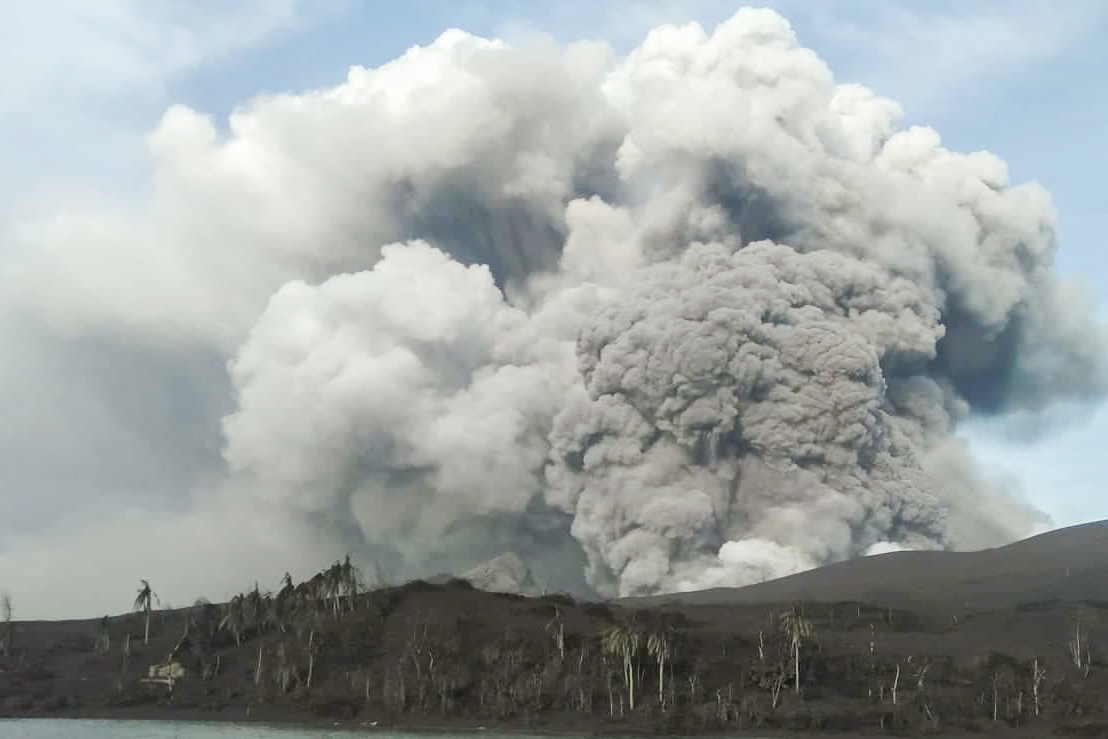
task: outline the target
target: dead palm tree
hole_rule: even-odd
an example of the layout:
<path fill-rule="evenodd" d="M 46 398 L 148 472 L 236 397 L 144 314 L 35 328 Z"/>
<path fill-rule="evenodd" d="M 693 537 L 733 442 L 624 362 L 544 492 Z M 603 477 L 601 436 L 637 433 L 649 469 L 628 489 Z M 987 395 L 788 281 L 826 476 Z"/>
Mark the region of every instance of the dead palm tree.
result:
<path fill-rule="evenodd" d="M 352 613 L 355 609 L 357 595 L 363 578 L 360 569 L 352 563 L 350 554 L 347 554 L 341 566 L 341 577 L 345 593 L 349 599 L 349 608 Z"/>
<path fill-rule="evenodd" d="M 315 640 L 308 648 L 308 667 L 306 679 L 306 688 L 310 691 L 313 678 L 315 661 L 319 653 L 319 642 Z"/>
<path fill-rule="evenodd" d="M 665 710 L 665 684 L 664 679 L 666 666 L 672 655 L 673 650 L 674 632 L 672 626 L 665 624 L 648 635 L 646 646 L 648 654 L 657 661 L 659 672 L 659 703 Z"/>
<path fill-rule="evenodd" d="M 324 600 L 331 600 L 332 612 L 334 618 L 338 618 L 340 603 L 340 597 L 344 583 L 342 568 L 342 564 L 336 560 L 325 572 L 323 589 L 324 593 Z"/>
<path fill-rule="evenodd" d="M 626 623 L 610 627 L 603 633 L 601 646 L 604 653 L 619 659 L 622 665 L 624 677 L 628 691 L 628 703 L 631 710 L 635 709 L 635 688 L 636 658 L 640 648 L 642 636 L 638 628 L 632 624 Z"/>
<path fill-rule="evenodd" d="M 246 596 L 243 602 L 243 618 L 245 630 L 253 630 L 260 633 L 265 615 L 265 597 L 261 592 L 258 583 L 255 581 L 255 586 Z"/>
<path fill-rule="evenodd" d="M 320 608 L 318 602 L 310 602 L 298 613 L 300 624 L 299 632 L 302 635 L 304 631 L 308 631 L 308 646 L 309 652 L 317 640 L 318 633 L 322 630 L 323 622 L 323 618 L 320 612 Z"/>
<path fill-rule="evenodd" d="M 378 588 L 388 587 L 388 579 L 385 574 L 384 570 L 379 562 L 374 562 L 374 579 L 375 581 L 374 586 Z"/>
<path fill-rule="evenodd" d="M 286 630 L 287 626 L 286 621 L 288 605 L 286 600 L 279 596 L 266 599 L 266 610 L 264 618 L 264 622 L 267 627 L 277 627 L 283 634 Z"/>
<path fill-rule="evenodd" d="M 133 607 L 135 611 L 143 610 L 145 618 L 144 644 L 148 644 L 150 619 L 152 604 L 156 602 L 160 603 L 157 594 L 152 590 L 148 581 L 142 578 Z"/>
<path fill-rule="evenodd" d="M 225 629 L 230 632 L 233 636 L 237 645 L 241 646 L 241 641 L 242 633 L 245 627 L 245 618 L 243 600 L 243 596 L 240 593 L 231 599 L 224 608 L 224 613 L 219 625 L 219 629 Z"/>
<path fill-rule="evenodd" d="M 284 600 L 288 598 L 296 591 L 290 573 L 286 571 L 280 582 L 281 586 L 276 598 Z"/>
<path fill-rule="evenodd" d="M 315 664 L 317 659 L 321 652 L 321 637 L 317 636 L 313 628 L 307 647 L 308 665 L 305 687 L 310 691 L 312 684 Z"/>
<path fill-rule="evenodd" d="M 110 648 L 110 633 L 109 626 L 110 622 L 109 617 L 106 615 L 100 619 L 99 624 L 97 645 L 105 654 L 109 652 Z"/>
<path fill-rule="evenodd" d="M 288 692 L 293 670 L 289 662 L 288 650 L 284 641 L 278 642 L 277 653 L 278 666 L 276 678 L 280 687 L 281 694 Z"/>
<path fill-rule="evenodd" d="M 9 656 L 14 638 L 14 623 L 12 619 L 12 600 L 9 594 L 5 592 L 0 597 L 0 609 L 2 609 L 5 628 L 4 648 L 3 653 L 5 658 Z"/>
<path fill-rule="evenodd" d="M 565 634 L 565 626 L 560 609 L 556 605 L 554 617 L 546 624 L 546 631 L 550 636 L 558 652 L 560 658 L 564 660 L 566 643 Z"/>
<path fill-rule="evenodd" d="M 794 664 L 794 692 L 799 696 L 800 682 L 799 657 L 803 642 L 810 638 L 812 634 L 812 625 L 793 607 L 783 613 L 780 617 L 779 624 L 781 631 L 791 650 Z"/>

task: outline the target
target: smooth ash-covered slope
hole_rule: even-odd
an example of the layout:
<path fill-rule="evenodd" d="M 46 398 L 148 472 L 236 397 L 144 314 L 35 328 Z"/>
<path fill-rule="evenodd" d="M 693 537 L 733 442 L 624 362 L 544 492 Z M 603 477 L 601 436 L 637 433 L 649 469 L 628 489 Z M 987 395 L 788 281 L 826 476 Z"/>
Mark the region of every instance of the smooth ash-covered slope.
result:
<path fill-rule="evenodd" d="M 898 607 L 935 605 L 979 609 L 1004 609 L 1053 601 L 1108 601 L 1108 520 L 1048 532 L 1007 546 L 972 552 L 918 551 L 889 553 L 827 565 L 818 569 L 736 589 L 721 588 L 648 599 L 628 599 L 640 603 L 677 601 L 683 604 L 750 604 L 801 601 L 856 601 Z"/>

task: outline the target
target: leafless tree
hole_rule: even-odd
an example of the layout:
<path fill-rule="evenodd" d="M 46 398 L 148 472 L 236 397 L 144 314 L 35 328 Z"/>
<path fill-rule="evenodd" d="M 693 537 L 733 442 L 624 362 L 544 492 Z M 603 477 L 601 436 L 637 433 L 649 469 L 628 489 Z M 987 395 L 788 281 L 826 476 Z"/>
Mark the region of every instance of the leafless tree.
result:
<path fill-rule="evenodd" d="M 259 687 L 262 685 L 263 675 L 263 664 L 264 646 L 259 642 L 254 679 L 255 685 Z"/>
<path fill-rule="evenodd" d="M 106 614 L 100 620 L 98 624 L 98 628 L 96 646 L 97 651 L 101 651 L 106 654 L 110 651 L 110 619 Z"/>
<path fill-rule="evenodd" d="M 312 684 L 315 664 L 320 652 L 320 646 L 321 639 L 317 638 L 313 638 L 309 643 L 307 651 L 309 663 L 305 687 L 310 690 Z"/>
<path fill-rule="evenodd" d="M 231 633 L 235 640 L 236 646 L 241 646 L 243 633 L 246 627 L 246 609 L 244 597 L 240 594 L 236 594 L 224 607 L 223 615 L 217 628 L 225 629 Z"/>
<path fill-rule="evenodd" d="M 3 614 L 5 634 L 3 654 L 5 658 L 9 657 L 14 640 L 14 629 L 12 600 L 10 594 L 4 592 L 0 597 L 0 608 Z"/>
<path fill-rule="evenodd" d="M 897 705 L 897 694 L 901 669 L 899 662 L 896 666 L 894 678 L 891 687 L 891 699 L 893 706 Z"/>
<path fill-rule="evenodd" d="M 546 631 L 550 636 L 554 645 L 558 652 L 560 658 L 564 661 L 566 644 L 565 637 L 565 627 L 560 608 L 555 605 L 555 613 L 552 619 L 546 624 Z"/>
<path fill-rule="evenodd" d="M 1090 669 L 1091 657 L 1087 634 L 1079 622 L 1075 627 L 1074 635 L 1069 642 L 1069 653 L 1074 664 L 1078 669 L 1082 669 L 1087 678 Z"/>
<path fill-rule="evenodd" d="M 1032 690 L 1035 716 L 1040 716 L 1040 687 L 1046 676 L 1045 666 L 1041 665 L 1038 658 L 1034 658 L 1032 666 Z"/>

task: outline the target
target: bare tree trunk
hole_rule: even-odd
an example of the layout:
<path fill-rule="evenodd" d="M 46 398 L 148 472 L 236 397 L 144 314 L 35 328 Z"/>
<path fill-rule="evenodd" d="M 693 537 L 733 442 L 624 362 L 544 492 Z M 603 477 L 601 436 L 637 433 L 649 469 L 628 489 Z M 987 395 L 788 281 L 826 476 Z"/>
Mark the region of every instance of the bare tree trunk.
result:
<path fill-rule="evenodd" d="M 1091 651 L 1089 647 L 1087 635 L 1083 630 L 1079 623 L 1075 628 L 1075 633 L 1074 638 L 1070 640 L 1069 645 L 1070 654 L 1076 667 L 1084 670 L 1084 676 L 1088 677 L 1091 665 Z"/>
<path fill-rule="evenodd" d="M 800 683 L 799 662 L 799 640 L 795 638 L 793 642 L 794 654 L 794 680 L 795 678 L 794 690 L 795 694 L 799 696 Z"/>
<path fill-rule="evenodd" d="M 664 712 L 666 708 L 664 694 L 664 673 L 666 660 L 664 652 L 659 655 L 659 701 L 662 709 Z"/>
<path fill-rule="evenodd" d="M 630 710 L 634 710 L 635 701 L 634 700 L 634 688 L 635 680 L 634 669 L 631 656 L 630 651 L 626 651 L 624 655 L 624 670 L 628 688 L 628 701 Z M 621 703 L 621 716 L 622 714 L 622 701 Z"/>
<path fill-rule="evenodd" d="M 631 669 L 632 669 L 630 690 L 629 693 L 629 710 L 634 711 L 635 707 L 635 685 L 637 681 L 638 675 L 636 674 L 634 662 L 632 661 Z"/>
<path fill-rule="evenodd" d="M 14 639 L 14 624 L 12 618 L 12 602 L 11 598 L 7 593 L 3 593 L 0 597 L 0 608 L 2 608 L 4 618 L 5 632 L 3 654 L 5 658 L 9 657 Z"/>
<path fill-rule="evenodd" d="M 614 717 L 614 710 L 615 706 L 612 675 L 609 671 L 608 678 L 608 689 L 610 708 L 610 717 Z"/>
<path fill-rule="evenodd" d="M 121 661 L 121 669 L 117 683 L 117 687 L 121 692 L 123 688 L 123 679 L 128 670 L 129 664 L 129 659 L 131 654 L 130 645 L 130 634 L 128 634 L 127 639 Z"/>
<path fill-rule="evenodd" d="M 774 676 L 771 683 L 771 705 L 775 710 L 779 704 L 781 691 L 787 674 L 785 665 L 781 665 L 778 671 Z"/>
<path fill-rule="evenodd" d="M 145 612 L 145 623 L 144 640 L 144 644 L 148 644 L 149 635 L 150 615 L 150 611 L 148 607 Z"/>
<path fill-rule="evenodd" d="M 1034 706 L 1034 711 L 1036 716 L 1040 716 L 1040 685 L 1045 677 L 1046 671 L 1041 667 L 1037 658 L 1033 661 L 1033 669 L 1032 682 Z"/>
<path fill-rule="evenodd" d="M 1001 678 L 998 673 L 993 673 L 993 721 L 996 722 L 996 706 L 997 702 L 996 698 L 996 694 L 999 682 Z"/>

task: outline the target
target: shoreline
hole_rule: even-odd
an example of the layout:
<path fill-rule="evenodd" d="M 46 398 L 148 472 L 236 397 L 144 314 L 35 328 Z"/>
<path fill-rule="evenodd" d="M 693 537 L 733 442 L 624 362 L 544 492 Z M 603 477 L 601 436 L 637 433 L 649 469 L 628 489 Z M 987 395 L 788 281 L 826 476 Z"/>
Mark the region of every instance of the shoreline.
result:
<path fill-rule="evenodd" d="M 911 731 L 849 730 L 834 732 L 794 730 L 772 727 L 756 729 L 735 728 L 665 732 L 653 727 L 637 727 L 615 723 L 605 726 L 530 727 L 512 722 L 492 723 L 461 719 L 445 719 L 439 722 L 399 721 L 389 724 L 376 720 L 352 720 L 316 719 L 282 711 L 283 718 L 271 716 L 234 718 L 218 712 L 166 708 L 153 711 L 125 711 L 114 715 L 101 711 L 50 714 L 42 713 L 17 716 L 0 716 L 0 727 L 6 721 L 62 721 L 142 724 L 152 722 L 183 724 L 220 724 L 247 727 L 258 727 L 280 731 L 325 731 L 358 734 L 395 734 L 432 737 L 452 734 L 531 737 L 631 739 L 648 736 L 676 739 L 680 737 L 732 737 L 736 739 L 829 739 L 927 736 L 933 739 L 968 739 L 984 737 L 1028 737 L 1067 736 L 1108 737 L 1108 727 L 1098 723 L 1091 726 L 1069 723 L 1041 723 L 1035 725 L 974 732 L 940 731 L 917 733 Z"/>

